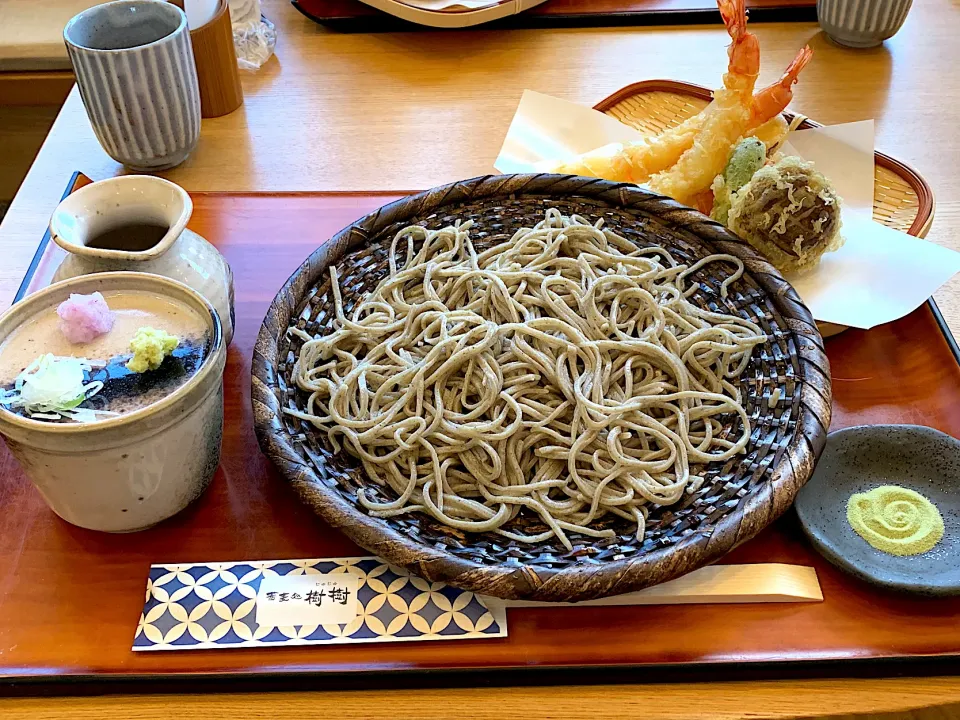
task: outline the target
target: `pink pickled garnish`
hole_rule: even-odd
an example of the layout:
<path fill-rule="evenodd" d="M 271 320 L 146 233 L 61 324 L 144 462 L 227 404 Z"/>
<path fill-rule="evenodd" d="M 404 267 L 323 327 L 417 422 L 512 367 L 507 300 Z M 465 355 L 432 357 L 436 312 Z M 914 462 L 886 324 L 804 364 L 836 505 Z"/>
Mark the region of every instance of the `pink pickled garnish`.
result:
<path fill-rule="evenodd" d="M 69 342 L 76 344 L 87 343 L 99 336 L 108 332 L 113 328 L 116 314 L 110 310 L 104 298 L 101 293 L 96 292 L 89 295 L 71 294 L 69 298 L 58 306 L 57 313 L 60 319 L 59 328 Z"/>

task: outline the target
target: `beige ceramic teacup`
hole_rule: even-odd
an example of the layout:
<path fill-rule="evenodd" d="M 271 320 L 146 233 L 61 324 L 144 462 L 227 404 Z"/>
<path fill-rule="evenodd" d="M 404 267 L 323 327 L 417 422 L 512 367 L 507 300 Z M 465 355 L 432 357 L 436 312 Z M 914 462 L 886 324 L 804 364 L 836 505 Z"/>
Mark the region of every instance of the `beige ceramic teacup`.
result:
<path fill-rule="evenodd" d="M 836 42 L 844 46 L 856 48 L 866 48 L 873 47 L 892 37 L 901 29 L 914 0 L 817 0 L 817 10 L 819 23 L 825 32 Z"/>
<path fill-rule="evenodd" d="M 151 172 L 175 166 L 182 162 L 196 146 L 199 138 L 201 117 L 199 87 L 187 18 L 183 10 L 171 3 L 152 0 L 117 0 L 96 5 L 78 14 L 67 23 L 63 36 L 89 120 L 97 137 L 107 154 L 115 160 L 136 170 Z"/>
<path fill-rule="evenodd" d="M 208 353 L 196 373 L 163 399 L 118 416 L 87 423 L 54 423 L 25 417 L 0 407 L 0 430 L 9 448 L 52 509 L 67 522 L 90 529 L 111 532 L 127 532 L 144 529 L 174 515 L 200 496 L 209 484 L 219 462 L 223 423 L 223 376 L 226 352 L 220 319 L 212 307 L 201 295 L 177 281 L 144 273 L 117 272 L 84 276 L 58 283 L 27 297 L 0 316 L 0 352 L 13 331 L 66 300 L 73 293 L 142 292 L 184 306 L 203 318 L 210 341 Z"/>

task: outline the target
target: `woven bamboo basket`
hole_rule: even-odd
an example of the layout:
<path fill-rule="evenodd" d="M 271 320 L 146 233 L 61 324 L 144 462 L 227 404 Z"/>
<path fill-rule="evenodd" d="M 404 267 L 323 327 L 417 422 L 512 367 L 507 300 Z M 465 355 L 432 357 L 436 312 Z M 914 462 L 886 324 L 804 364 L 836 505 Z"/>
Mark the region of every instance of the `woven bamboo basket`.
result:
<path fill-rule="evenodd" d="M 279 292 L 266 317 L 253 354 L 253 409 L 260 446 L 300 495 L 322 518 L 368 550 L 427 579 L 503 598 L 572 602 L 628 592 L 671 579 L 710 562 L 757 533 L 789 507 L 797 491 L 809 477 L 825 441 L 831 405 L 829 370 L 820 335 L 807 309 L 779 273 L 745 243 L 699 213 L 633 186 L 592 179 L 557 175 L 509 175 L 477 178 L 437 188 L 390 204 L 357 221 L 320 246 Z M 542 219 L 547 206 L 597 220 L 640 246 L 661 245 L 682 261 L 691 263 L 716 251 L 742 257 L 748 271 L 721 301 L 718 289 L 732 267 L 722 263 L 708 264 L 695 278 L 702 290 L 694 297 L 703 307 L 722 307 L 756 321 L 768 335 L 767 343 L 756 348 L 739 384 L 753 432 L 744 456 L 704 468 L 704 485 L 674 506 L 652 509 L 642 543 L 630 523 L 613 517 L 594 525 L 614 529 L 615 537 L 600 540 L 571 534 L 572 553 L 555 540 L 526 545 L 493 533 L 461 533 L 419 512 L 385 519 L 371 518 L 356 502 L 359 487 L 380 500 L 396 499 L 392 492 L 369 481 L 357 462 L 345 452 L 336 453 L 312 426 L 282 412 L 284 407 L 304 408 L 306 397 L 292 382 L 292 367 L 302 342 L 286 332 L 293 323 L 314 337 L 332 331 L 334 314 L 328 268 L 336 264 L 347 311 L 386 275 L 390 240 L 400 228 L 417 223 L 439 229 L 458 218 L 474 220 L 471 236 L 481 250 Z M 532 534 L 544 528 L 539 518 L 521 513 L 509 526 Z"/>

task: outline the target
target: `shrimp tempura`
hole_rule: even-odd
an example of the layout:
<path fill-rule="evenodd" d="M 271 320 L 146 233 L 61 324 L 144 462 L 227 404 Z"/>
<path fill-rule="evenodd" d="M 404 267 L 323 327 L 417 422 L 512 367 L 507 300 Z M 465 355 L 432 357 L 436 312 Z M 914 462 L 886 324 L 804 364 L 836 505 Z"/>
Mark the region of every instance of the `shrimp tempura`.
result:
<path fill-rule="evenodd" d="M 712 116 L 721 109 L 716 99 L 711 104 L 679 125 L 650 138 L 626 144 L 612 144 L 583 154 L 569 161 L 555 164 L 548 169 L 552 172 L 598 177 L 614 181 L 642 183 L 655 174 L 671 167 L 692 147 L 697 136 Z M 747 21 L 745 0 L 718 0 L 718 6 L 726 28 L 732 41 L 728 51 L 728 68 L 723 77 L 724 89 L 716 91 L 718 95 L 728 91 L 746 108 L 750 104 L 756 79 L 759 73 L 760 57 L 759 43 L 756 36 L 746 30 Z"/>
<path fill-rule="evenodd" d="M 695 204 L 697 195 L 708 189 L 717 175 L 723 170 L 733 145 L 751 130 L 771 120 L 783 111 L 792 98 L 792 87 L 801 71 L 814 53 L 806 46 L 791 63 L 778 81 L 757 94 L 750 105 L 741 104 L 734 93 L 718 91 L 715 101 L 720 107 L 706 122 L 689 150 L 685 152 L 673 167 L 652 177 L 647 185 L 654 191 L 671 197 L 684 204 Z"/>

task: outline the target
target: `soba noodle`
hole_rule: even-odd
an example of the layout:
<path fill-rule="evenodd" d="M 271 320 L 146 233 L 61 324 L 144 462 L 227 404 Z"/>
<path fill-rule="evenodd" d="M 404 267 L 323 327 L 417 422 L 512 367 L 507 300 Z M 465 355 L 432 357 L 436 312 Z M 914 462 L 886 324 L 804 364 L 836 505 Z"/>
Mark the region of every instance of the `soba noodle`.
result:
<path fill-rule="evenodd" d="M 337 452 L 342 447 L 359 459 L 371 480 L 394 491 L 396 500 L 378 502 L 361 489 L 357 500 L 375 517 L 423 511 L 450 527 L 469 532 L 494 531 L 517 541 L 538 542 L 555 536 L 570 550 L 569 533 L 612 538 L 614 531 L 591 526 L 610 513 L 635 523 L 637 539 L 642 539 L 649 507 L 673 504 L 702 485 L 705 464 L 725 461 L 744 451 L 751 428 L 735 381 L 748 365 L 752 349 L 767 338 L 751 320 L 701 308 L 688 299 L 699 289 L 687 277 L 707 263 L 723 261 L 737 266 L 720 291 L 741 276 L 744 265 L 732 255 L 711 255 L 688 267 L 659 247 L 641 249 L 600 225 L 550 209 L 543 221 L 480 253 L 469 239 L 470 221 L 434 231 L 413 225 L 397 233 L 390 250 L 389 274 L 347 314 L 342 303 L 336 268 L 330 268 L 336 311 L 336 331 L 316 339 L 296 327 L 289 331 L 304 340 L 294 371 L 297 387 L 310 394 L 304 410 L 285 410 L 323 430 Z M 539 516 L 546 529 L 529 533 L 509 524 L 524 509 Z"/>

